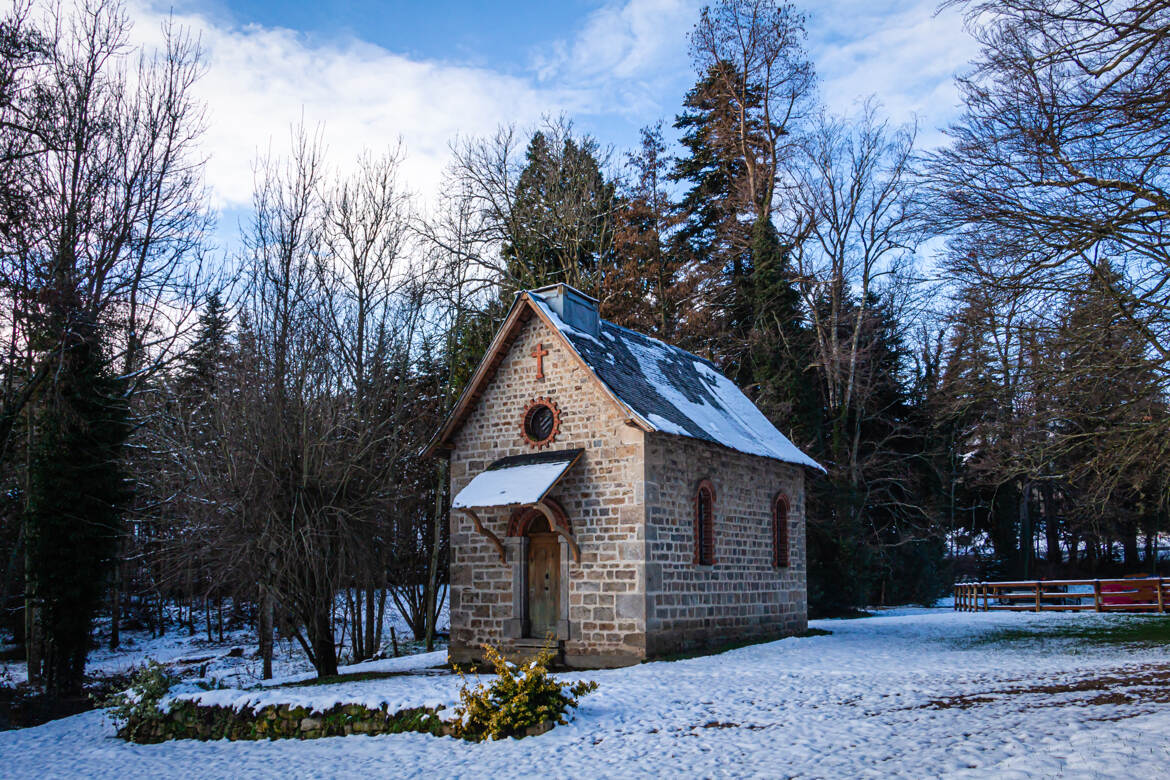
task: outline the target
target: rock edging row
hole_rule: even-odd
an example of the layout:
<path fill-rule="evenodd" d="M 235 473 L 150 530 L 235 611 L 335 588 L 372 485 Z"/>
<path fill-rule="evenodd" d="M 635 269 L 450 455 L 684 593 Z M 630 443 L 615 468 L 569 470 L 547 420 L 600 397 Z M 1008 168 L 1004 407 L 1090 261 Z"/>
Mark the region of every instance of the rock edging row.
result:
<path fill-rule="evenodd" d="M 307 707 L 286 704 L 268 705 L 255 710 L 249 707 L 239 709 L 218 705 L 200 705 L 192 700 L 174 700 L 167 712 L 156 711 L 147 717 L 133 716 L 118 729 L 117 735 L 128 741 L 144 744 L 153 744 L 176 739 L 218 740 L 307 739 L 358 734 L 375 735 L 414 732 L 443 736 L 452 733 L 452 726 L 440 718 L 438 712 L 443 708 L 419 707 L 389 712 L 385 703 L 378 710 L 355 704 L 340 704 L 323 711 L 315 711 Z"/>

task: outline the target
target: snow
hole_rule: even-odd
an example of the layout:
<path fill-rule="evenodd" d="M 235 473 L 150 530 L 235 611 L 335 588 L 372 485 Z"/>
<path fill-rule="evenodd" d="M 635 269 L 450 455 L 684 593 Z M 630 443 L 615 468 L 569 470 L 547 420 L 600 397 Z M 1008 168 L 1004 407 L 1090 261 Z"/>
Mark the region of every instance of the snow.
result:
<path fill-rule="evenodd" d="M 315 712 L 323 712 L 338 704 L 359 704 L 375 710 L 385 705 L 390 713 L 419 706 L 453 708 L 457 699 L 448 678 L 451 672 L 427 675 L 417 673 L 448 662 L 446 651 L 440 651 L 409 656 L 361 663 L 338 668 L 339 675 L 377 673 L 414 674 L 411 685 L 386 688 L 362 681 L 280 688 L 269 685 L 258 689 L 181 690 L 175 691 L 160 704 L 165 709 L 173 699 L 188 699 L 204 705 L 229 707 L 239 710 L 249 707 L 256 709 L 269 705 L 287 704 L 306 707 Z M 279 681 L 284 684 L 302 681 L 302 677 Z"/>
<path fill-rule="evenodd" d="M 224 641 L 208 641 L 201 627 L 193 634 L 172 624 L 163 636 L 151 637 L 147 631 L 123 630 L 121 646 L 112 652 L 107 646 L 108 622 L 106 618 L 98 627 L 98 643 L 88 656 L 86 669 L 89 675 L 105 675 L 126 673 L 150 660 L 165 664 L 171 673 L 187 678 L 196 678 L 201 674 L 227 685 L 243 687 L 314 679 L 316 675 L 302 648 L 294 639 L 278 639 L 274 642 L 273 681 L 262 681 L 262 661 L 257 653 L 255 627 L 241 627 L 226 631 Z M 396 631 L 401 650 L 410 653 L 412 633 L 406 621 L 394 607 L 392 599 L 387 595 L 381 652 L 387 655 L 391 653 L 391 628 Z M 0 662 L 0 681 L 25 682 L 27 670 L 23 661 Z M 367 663 L 391 665 L 376 671 L 391 671 L 394 663 L 415 663 L 409 659 L 423 657 L 415 655 L 368 662 L 345 668 L 363 672 Z M 447 632 L 449 624 L 448 605 L 445 601 L 435 623 L 440 631 Z M 339 645 L 339 653 L 343 659 L 351 650 L 348 630 L 343 643 Z M 232 649 L 243 649 L 243 655 L 231 655 Z M 338 612 L 339 616 L 343 605 L 339 597 Z"/>
<path fill-rule="evenodd" d="M 772 424 L 732 381 L 701 361 L 693 361 L 695 369 L 709 386 L 711 393 L 722 406 L 714 406 L 702 400 L 692 401 L 667 379 L 662 367 L 670 365 L 671 354 L 676 349 L 655 339 L 637 340 L 630 339 L 627 345 L 637 359 L 642 373 L 660 395 L 716 441 L 738 451 L 807 466 L 824 472 L 823 468 L 798 448 Z M 651 423 L 661 432 L 688 435 L 684 429 L 656 415 L 651 415 Z"/>
<path fill-rule="evenodd" d="M 474 477 L 452 500 L 451 508 L 470 508 L 537 503 L 573 462 L 571 460 L 520 465 L 484 471 Z"/>
<path fill-rule="evenodd" d="M 1034 778 L 1160 777 L 1170 762 L 1170 704 L 1136 694 L 1130 703 L 1094 702 L 1102 690 L 1046 692 L 1037 687 L 1083 682 L 1105 675 L 1121 677 L 1170 668 L 1170 648 L 1081 644 L 1071 640 L 989 641 L 997 630 L 1150 619 L 1131 615 L 969 613 L 913 608 L 883 611 L 870 619 L 813 621 L 832 635 L 786 639 L 705 657 L 562 676 L 598 680 L 600 689 L 585 697 L 574 721 L 536 738 L 476 744 L 418 734 L 263 742 L 179 741 L 156 745 L 129 745 L 113 737 L 114 725 L 96 711 L 24 730 L 0 733 L 5 777 L 83 776 L 98 777 L 367 777 L 371 776 L 514 777 L 923 777 Z M 454 701 L 460 678 L 417 674 L 313 687 L 283 688 L 262 695 L 321 704 L 338 700 L 403 702 Z M 418 669 L 431 659 L 419 657 L 398 670 Z"/>
<path fill-rule="evenodd" d="M 643 334 L 636 334 L 638 338 L 625 339 L 626 345 L 635 356 L 642 374 L 662 397 L 709 435 L 713 440 L 738 451 L 768 457 L 825 471 L 822 467 L 798 448 L 766 418 L 733 382 L 706 363 L 680 349 Z M 712 394 L 722 406 L 691 400 L 667 379 L 663 369 L 680 355 L 692 357 L 695 370 L 708 385 Z M 609 350 L 599 339 L 566 323 L 538 295 L 530 294 L 531 300 L 562 333 L 589 340 Z M 632 413 L 658 431 L 670 434 L 692 436 L 685 428 L 655 413 L 641 414 L 627 402 L 623 401 Z M 619 328 L 611 323 L 605 323 L 606 327 Z M 572 340 L 567 341 L 572 349 Z"/>

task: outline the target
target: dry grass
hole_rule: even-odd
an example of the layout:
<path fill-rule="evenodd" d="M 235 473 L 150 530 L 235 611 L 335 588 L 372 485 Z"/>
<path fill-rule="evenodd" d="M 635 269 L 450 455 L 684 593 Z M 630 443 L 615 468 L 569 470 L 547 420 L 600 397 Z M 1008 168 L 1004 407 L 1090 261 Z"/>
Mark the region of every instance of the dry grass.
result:
<path fill-rule="evenodd" d="M 1015 702 L 1022 708 L 1093 705 L 1138 705 L 1170 703 L 1170 663 L 1133 669 L 1113 670 L 1067 682 L 1039 683 L 1014 686 L 973 694 L 963 694 L 936 699 L 913 709 L 963 709 L 1002 702 L 1025 696 L 1034 698 Z M 1131 713 L 1118 714 L 1109 719 L 1115 719 L 1142 714 L 1139 708 Z M 1080 696 L 1075 694 L 1096 694 L 1087 696 Z M 1062 696 L 1058 701 L 1052 697 Z"/>

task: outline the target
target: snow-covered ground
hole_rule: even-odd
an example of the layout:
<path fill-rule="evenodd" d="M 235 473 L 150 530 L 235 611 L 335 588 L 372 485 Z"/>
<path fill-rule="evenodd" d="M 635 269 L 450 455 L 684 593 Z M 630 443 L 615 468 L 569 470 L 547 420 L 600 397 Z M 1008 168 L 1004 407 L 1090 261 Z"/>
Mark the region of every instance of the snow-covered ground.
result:
<path fill-rule="evenodd" d="M 152 637 L 146 631 L 124 631 L 120 648 L 112 651 L 107 647 L 108 625 L 107 621 L 98 626 L 97 638 L 102 642 L 88 654 L 87 673 L 97 676 L 126 673 L 150 660 L 165 664 L 173 674 L 186 678 L 203 676 L 227 685 L 245 687 L 262 684 L 262 662 L 258 655 L 255 631 L 252 627 L 225 631 L 224 641 L 208 641 L 202 627 L 192 635 L 186 628 L 171 625 L 163 636 Z M 312 665 L 295 639 L 277 639 L 274 644 L 273 676 L 287 680 L 305 680 L 315 677 Z M 406 622 L 389 603 L 384 613 L 382 654 L 392 655 L 391 628 L 395 632 L 402 654 L 418 652 L 420 648 Z M 18 683 L 27 680 L 27 670 L 23 661 L 0 662 L 0 682 Z M 447 607 L 445 603 L 436 621 L 439 632 L 447 632 L 449 624 Z M 338 647 L 342 662 L 351 653 L 347 642 Z"/>
<path fill-rule="evenodd" d="M 1165 777 L 1170 757 L 1170 646 L 1119 647 L 1066 640 L 984 641 L 1003 628 L 1051 628 L 1072 623 L 1142 620 L 1137 616 L 973 613 L 913 609 L 885 611 L 869 619 L 814 622 L 832 635 L 789 639 L 700 658 L 565 676 L 598 680 L 600 690 L 584 698 L 575 721 L 536 738 L 476 744 L 418 734 L 264 742 L 175 742 L 148 746 L 123 744 L 102 712 L 90 712 L 26 730 L 0 733 L 0 774 L 12 777 L 410 777 L 414 776 L 519 777 L 935 777 Z M 347 699 L 422 703 L 455 700 L 458 676 L 397 676 L 331 686 L 267 689 L 261 694 L 311 702 Z M 374 663 L 423 669 L 436 656 Z"/>

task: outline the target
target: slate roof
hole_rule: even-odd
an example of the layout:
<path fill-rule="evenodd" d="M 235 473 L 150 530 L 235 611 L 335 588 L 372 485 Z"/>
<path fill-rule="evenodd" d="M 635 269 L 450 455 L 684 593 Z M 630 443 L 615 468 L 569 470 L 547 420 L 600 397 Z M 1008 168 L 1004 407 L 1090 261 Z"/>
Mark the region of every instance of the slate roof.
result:
<path fill-rule="evenodd" d="M 601 382 L 651 430 L 713 442 L 743 452 L 801 465 L 824 471 L 822 467 L 801 451 L 769 421 L 732 381 L 721 374 L 711 362 L 679 348 L 601 319 L 597 337 L 566 324 L 538 295 L 530 292 L 529 297 L 554 324 Z"/>

